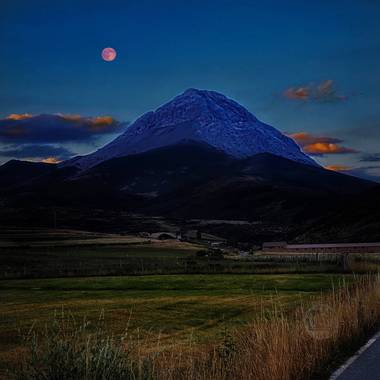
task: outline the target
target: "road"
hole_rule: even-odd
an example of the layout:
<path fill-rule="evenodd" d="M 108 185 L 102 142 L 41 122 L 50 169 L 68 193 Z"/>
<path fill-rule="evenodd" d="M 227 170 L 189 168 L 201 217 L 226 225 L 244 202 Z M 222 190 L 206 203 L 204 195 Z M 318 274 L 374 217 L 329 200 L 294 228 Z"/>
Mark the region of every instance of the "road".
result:
<path fill-rule="evenodd" d="M 362 347 L 358 354 L 353 357 L 329 379 L 332 380 L 380 380 L 380 333 L 379 333 L 369 341 L 366 345 Z"/>

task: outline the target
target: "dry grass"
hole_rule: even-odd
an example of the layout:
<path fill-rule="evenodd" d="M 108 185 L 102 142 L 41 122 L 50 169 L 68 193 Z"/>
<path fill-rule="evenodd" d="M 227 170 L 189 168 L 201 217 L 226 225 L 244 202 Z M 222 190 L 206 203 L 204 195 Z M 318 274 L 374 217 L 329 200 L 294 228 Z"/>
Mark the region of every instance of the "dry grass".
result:
<path fill-rule="evenodd" d="M 226 368 L 222 362 L 219 379 L 231 378 L 266 380 L 301 380 L 309 379 L 325 370 L 329 365 L 334 357 L 346 350 L 354 347 L 366 336 L 377 327 L 380 320 L 380 280 L 378 276 L 361 278 L 351 287 L 347 286 L 321 298 L 318 303 L 310 308 L 300 308 L 294 315 L 287 316 L 280 314 L 270 320 L 262 318 L 254 322 L 243 332 L 236 337 L 235 355 Z M 207 374 L 202 378 L 211 378 Z"/>
<path fill-rule="evenodd" d="M 216 346 L 200 347 L 189 344 L 185 347 L 170 351 L 161 350 L 159 339 L 152 340 L 150 353 L 140 347 L 146 347 L 147 342 L 133 343 L 126 338 L 116 339 L 95 335 L 85 340 L 77 338 L 84 332 L 83 327 L 79 327 L 80 334 L 69 334 L 63 335 L 55 330 L 54 334 L 48 334 L 48 341 L 39 341 L 33 333 L 32 345 L 28 347 L 32 355 L 27 355 L 21 372 L 16 378 L 33 380 L 45 378 L 44 373 L 49 373 L 52 379 L 56 371 L 64 379 L 118 379 L 119 374 L 125 379 L 206 380 L 248 379 L 263 380 L 303 380 L 326 376 L 326 370 L 338 355 L 346 354 L 354 349 L 372 332 L 378 327 L 380 320 L 380 276 L 365 276 L 357 279 L 354 284 L 346 285 L 327 295 L 322 295 L 317 303 L 310 307 L 301 307 L 291 314 L 284 314 L 281 308 L 275 309 L 269 315 L 264 313 L 247 327 L 232 335 L 225 331 L 220 344 Z M 62 354 L 65 358 L 64 365 L 62 360 L 58 360 Z"/>

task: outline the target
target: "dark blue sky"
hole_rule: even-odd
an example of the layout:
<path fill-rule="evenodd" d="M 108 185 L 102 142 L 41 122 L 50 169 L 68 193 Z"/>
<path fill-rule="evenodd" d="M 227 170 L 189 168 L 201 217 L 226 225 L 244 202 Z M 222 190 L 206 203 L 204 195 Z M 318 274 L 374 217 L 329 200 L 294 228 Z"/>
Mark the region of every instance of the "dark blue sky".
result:
<path fill-rule="evenodd" d="M 342 165 L 374 175 L 380 175 L 380 118 L 380 4 L 379 0 L 259 1 L 252 0 L 178 1 L 89 1 L 3 0 L 0 4 L 0 119 L 12 114 L 62 113 L 88 116 L 111 115 L 121 121 L 132 121 L 144 112 L 155 108 L 189 87 L 217 90 L 233 98 L 245 106 L 260 119 L 287 133 L 307 132 L 308 151 L 325 150 L 326 141 L 338 146 L 327 146 L 329 153 L 317 158 L 323 165 Z M 101 133 L 98 138 L 71 142 L 55 141 L 55 145 L 75 153 L 85 153 L 115 136 L 113 129 L 111 134 Z M 106 62 L 100 58 L 101 50 L 108 46 L 114 47 L 118 54 L 116 61 Z M 15 145 L 0 139 L 0 162 L 8 159 L 4 151 L 14 151 Z"/>

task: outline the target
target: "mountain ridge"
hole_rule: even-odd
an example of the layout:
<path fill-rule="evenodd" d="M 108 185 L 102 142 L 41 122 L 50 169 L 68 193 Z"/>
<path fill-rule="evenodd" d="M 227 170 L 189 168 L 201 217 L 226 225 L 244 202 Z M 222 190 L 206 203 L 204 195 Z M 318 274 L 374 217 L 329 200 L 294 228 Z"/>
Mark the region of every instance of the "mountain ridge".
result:
<path fill-rule="evenodd" d="M 204 143 L 188 141 L 164 147 L 133 155 L 110 159 L 82 172 L 72 167 L 60 168 L 56 165 L 32 165 L 36 170 L 26 172 L 32 177 L 25 176 L 24 163 L 15 161 L 0 171 L 0 179 L 6 182 L 4 187 L 0 186 L 0 199 L 3 209 L 0 214 L 8 217 L 7 210 L 14 210 L 13 224 L 22 224 L 26 214 L 37 223 L 44 225 L 51 210 L 58 208 L 62 210 L 61 224 L 71 229 L 85 214 L 90 219 L 81 221 L 82 226 L 88 225 L 93 227 L 90 216 L 93 209 L 106 213 L 142 215 L 154 218 L 158 216 L 177 220 L 185 220 L 193 218 L 231 220 L 251 220 L 267 225 L 271 235 L 265 235 L 268 240 L 279 236 L 276 231 L 288 231 L 303 236 L 306 226 L 315 226 L 314 232 L 320 242 L 328 233 L 328 229 L 317 225 L 320 220 L 333 231 L 330 221 L 344 223 L 350 221 L 341 231 L 359 231 L 362 224 L 372 226 L 365 238 L 377 240 L 377 223 L 371 222 L 376 216 L 369 214 L 360 216 L 360 227 L 348 218 L 348 209 L 343 220 L 339 222 L 339 215 L 346 207 L 350 210 L 358 206 L 367 212 L 372 209 L 371 200 L 367 201 L 367 191 L 378 192 L 379 186 L 374 183 L 314 166 L 306 165 L 269 153 L 262 153 L 243 159 L 235 158 Z M 96 223 L 96 229 L 108 228 L 114 222 L 105 220 L 100 224 Z M 244 236 L 248 239 L 259 239 L 256 235 L 251 236 L 252 230 L 247 230 Z M 49 169 L 46 173 L 40 173 L 40 168 Z M 241 230 L 230 233 L 240 235 Z M 119 224 L 118 229 L 122 230 L 123 226 Z"/>
<path fill-rule="evenodd" d="M 215 91 L 189 89 L 154 111 L 146 112 L 127 128 L 125 132 L 108 144 L 96 151 L 88 155 L 74 158 L 65 162 L 61 166 L 75 166 L 81 170 L 85 170 L 111 158 L 126 156 L 144 152 L 157 148 L 174 144 L 186 139 L 195 141 L 204 142 L 236 158 L 245 158 L 260 153 L 268 152 L 312 166 L 319 166 L 316 162 L 303 152 L 299 146 L 289 137 L 283 134 L 273 127 L 261 122 L 245 108 L 233 100 Z"/>

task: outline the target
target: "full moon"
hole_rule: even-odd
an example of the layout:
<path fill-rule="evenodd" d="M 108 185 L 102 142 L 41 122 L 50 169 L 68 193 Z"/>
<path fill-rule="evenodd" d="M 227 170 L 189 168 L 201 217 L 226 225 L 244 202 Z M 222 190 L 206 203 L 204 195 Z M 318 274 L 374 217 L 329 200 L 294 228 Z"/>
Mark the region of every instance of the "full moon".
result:
<path fill-rule="evenodd" d="M 110 62 L 108 61 L 113 61 L 116 57 L 117 54 L 115 49 L 111 48 L 112 47 L 108 47 L 103 49 L 101 54 L 103 59 L 104 60 Z"/>

